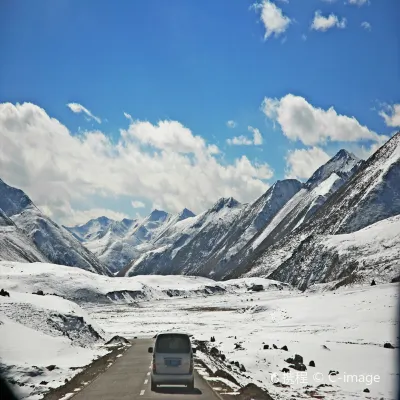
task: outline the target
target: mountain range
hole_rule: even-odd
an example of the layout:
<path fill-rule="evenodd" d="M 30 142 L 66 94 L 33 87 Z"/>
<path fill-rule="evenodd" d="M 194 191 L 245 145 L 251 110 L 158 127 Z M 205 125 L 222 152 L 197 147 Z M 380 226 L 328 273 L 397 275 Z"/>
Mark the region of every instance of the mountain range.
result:
<path fill-rule="evenodd" d="M 340 151 L 303 183 L 295 179 L 277 181 L 253 203 L 243 204 L 232 198 L 221 198 L 209 209 L 196 216 L 186 208 L 176 215 L 155 209 L 143 220 L 127 219 L 117 221 L 104 217 L 93 219 L 82 225 L 70 227 L 59 226 L 39 210 L 25 193 L 0 181 L 0 259 L 51 262 L 79 267 L 93 272 L 123 276 L 150 274 L 179 274 L 204 276 L 219 280 L 247 276 L 262 276 L 286 282 L 303 289 L 318 284 L 358 282 L 375 277 L 379 280 L 389 281 L 398 277 L 400 250 L 400 133 L 397 133 L 365 162 L 346 150 Z"/>

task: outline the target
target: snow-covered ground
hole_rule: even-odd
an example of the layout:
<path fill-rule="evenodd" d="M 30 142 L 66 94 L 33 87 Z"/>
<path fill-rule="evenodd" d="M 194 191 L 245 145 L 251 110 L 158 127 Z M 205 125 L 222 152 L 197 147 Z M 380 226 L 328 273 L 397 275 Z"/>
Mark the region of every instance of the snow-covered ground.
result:
<path fill-rule="evenodd" d="M 0 262 L 0 287 L 10 291 L 10 297 L 0 297 L 0 353 L 2 370 L 23 386 L 16 386 L 20 394 L 30 398 L 38 398 L 46 388 L 58 386 L 78 372 L 69 367 L 82 367 L 107 351 L 103 348 L 104 340 L 116 334 L 127 337 L 152 337 L 155 333 L 168 330 L 184 331 L 193 334 L 195 340 L 208 340 L 215 335 L 216 343 L 211 343 L 228 357 L 224 364 L 201 352 L 196 353 L 211 369 L 230 367 L 230 372 L 241 384 L 254 383 L 268 390 L 274 399 L 307 398 L 306 390 L 313 390 L 322 384 L 332 385 L 317 389 L 327 399 L 351 399 L 356 398 L 391 399 L 395 398 L 396 364 L 397 349 L 383 348 L 384 343 L 389 342 L 398 347 L 396 308 L 398 301 L 398 284 L 385 284 L 374 286 L 342 287 L 336 291 L 322 291 L 317 288 L 303 293 L 282 283 L 261 278 L 245 278 L 222 282 L 216 282 L 207 278 L 183 276 L 138 276 L 130 278 L 111 278 L 90 273 L 81 269 L 49 264 Z M 308 370 L 304 374 L 294 370 L 289 374 L 281 373 L 289 364 L 284 360 L 297 354 L 301 355 Z M 113 300 L 109 292 L 141 292 L 142 297 Z M 245 366 L 246 372 L 241 372 L 227 361 L 237 361 Z M 262 284 L 265 291 L 255 292 L 247 290 L 255 284 Z M 40 296 L 31 293 L 41 289 L 48 295 Z M 272 348 L 274 344 L 279 348 L 286 345 L 289 351 Z M 339 371 L 338 375 L 328 376 L 330 370 Z M 53 364 L 58 367 L 50 371 L 47 367 Z M 316 367 L 307 366 L 312 359 Z M 264 344 L 273 349 L 263 350 Z M 363 392 L 368 387 L 370 394 Z"/>
<path fill-rule="evenodd" d="M 127 306 L 90 306 L 87 310 L 96 321 L 110 334 L 120 334 L 124 336 L 152 336 L 156 333 L 167 330 L 185 331 L 194 335 L 196 340 L 209 340 L 213 334 L 216 339 L 215 346 L 226 355 L 227 360 L 237 361 L 245 366 L 246 372 L 242 375 L 235 366 L 232 373 L 241 384 L 253 382 L 267 389 L 275 399 L 286 399 L 308 397 L 304 392 L 324 383 L 332 386 L 317 389 L 328 399 L 342 399 L 365 398 L 364 388 L 370 389 L 369 398 L 378 399 L 395 399 L 395 383 L 398 377 L 396 369 L 397 350 L 383 348 L 385 341 L 398 346 L 396 310 L 398 299 L 398 287 L 395 283 L 376 286 L 347 289 L 343 288 L 335 292 L 321 293 L 303 293 L 293 290 L 269 290 L 262 292 L 249 292 L 242 284 L 236 292 L 216 296 L 162 299 L 140 303 L 134 308 Z M 307 368 L 306 374 L 293 370 L 289 376 L 280 371 L 290 366 L 284 360 L 296 354 L 301 355 Z M 289 351 L 275 349 L 263 350 L 263 343 L 270 345 L 276 344 L 279 348 L 286 345 Z M 213 369 L 213 361 L 201 353 L 197 354 Z M 290 387 L 273 386 L 272 377 L 275 383 L 277 379 Z M 330 370 L 339 371 L 337 376 L 328 376 Z M 312 360 L 317 364 L 315 368 L 307 365 Z M 242 349 L 235 349 L 235 343 L 240 343 Z M 376 381 L 369 385 L 371 379 Z M 246 283 L 245 279 L 239 281 Z"/>
<path fill-rule="evenodd" d="M 89 364 L 92 360 L 107 353 L 106 349 L 102 348 L 103 341 L 101 337 L 108 337 L 101 328 L 90 318 L 86 312 L 75 303 L 59 297 L 48 295 L 44 296 L 13 291 L 9 291 L 10 297 L 0 297 L 0 368 L 2 375 L 6 377 L 17 395 L 21 398 L 28 398 L 32 399 L 41 398 L 43 393 L 49 389 L 63 385 L 65 381 L 80 372 L 82 367 Z"/>

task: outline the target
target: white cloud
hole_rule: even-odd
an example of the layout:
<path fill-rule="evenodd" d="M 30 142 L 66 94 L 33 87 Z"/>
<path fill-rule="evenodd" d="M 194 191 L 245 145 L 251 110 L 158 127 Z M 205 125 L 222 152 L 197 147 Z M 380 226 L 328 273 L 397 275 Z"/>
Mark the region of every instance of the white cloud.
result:
<path fill-rule="evenodd" d="M 279 124 L 284 135 L 292 141 L 300 140 L 304 145 L 310 145 L 323 144 L 330 141 L 356 142 L 362 140 L 370 140 L 376 142 L 381 142 L 387 140 L 387 137 L 376 133 L 361 125 L 356 118 L 338 114 L 332 106 L 326 110 L 315 107 L 309 103 L 303 97 L 289 94 L 279 99 L 265 98 L 262 104 L 262 109 L 266 116 L 274 122 Z"/>
<path fill-rule="evenodd" d="M 234 120 L 231 120 L 227 121 L 226 125 L 230 128 L 234 128 L 238 125 L 237 124 Z"/>
<path fill-rule="evenodd" d="M 265 32 L 264 39 L 268 39 L 269 37 L 273 35 L 277 37 L 286 31 L 291 23 L 291 19 L 283 14 L 282 10 L 279 8 L 272 2 L 268 0 L 263 0 L 262 3 L 255 3 L 252 7 L 256 10 L 260 12 L 260 18 L 263 23 L 265 28 Z"/>
<path fill-rule="evenodd" d="M 131 204 L 133 208 L 144 208 L 145 206 L 145 204 L 141 201 L 132 201 Z"/>
<path fill-rule="evenodd" d="M 386 105 L 388 112 L 383 111 L 383 110 L 379 112 L 379 115 L 383 117 L 385 122 L 387 126 L 392 127 L 400 127 L 400 104 L 395 104 L 392 106 L 388 105 L 387 107 Z"/>
<path fill-rule="evenodd" d="M 128 113 L 125 112 L 123 113 L 125 117 L 126 118 L 130 121 L 134 121 L 133 120 L 132 116 Z"/>
<path fill-rule="evenodd" d="M 361 27 L 365 29 L 366 30 L 371 31 L 372 28 L 370 23 L 366 21 L 365 21 L 361 23 Z"/>
<path fill-rule="evenodd" d="M 263 143 L 263 139 L 261 133 L 258 128 L 253 128 L 252 126 L 248 126 L 248 130 L 253 133 L 253 138 L 251 139 L 247 137 L 242 135 L 231 139 L 227 139 L 227 143 L 230 145 L 260 145 Z"/>
<path fill-rule="evenodd" d="M 263 143 L 263 139 L 260 131 L 259 130 L 259 129 L 248 126 L 248 130 L 253 133 L 253 141 L 254 145 L 260 145 Z"/>
<path fill-rule="evenodd" d="M 161 121 L 156 124 L 140 121 L 133 121 L 127 130 L 122 130 L 116 143 L 111 142 L 105 134 L 99 131 L 86 132 L 72 135 L 64 125 L 47 114 L 45 110 L 31 103 L 18 104 L 0 103 L 0 177 L 11 185 L 23 189 L 39 207 L 51 211 L 53 218 L 60 223 L 73 224 L 76 219 L 71 203 L 80 209 L 87 209 L 96 204 L 96 198 L 115 200 L 123 196 L 146 199 L 150 202 L 156 201 L 166 211 L 177 212 L 186 207 L 197 213 L 203 211 L 221 197 L 232 196 L 243 202 L 252 201 L 270 187 L 265 181 L 274 175 L 268 164 L 253 164 L 245 155 L 229 163 L 221 163 L 214 155 L 218 150 L 217 146 L 206 143 L 202 137 L 193 135 L 191 131 L 176 121 Z"/>
<path fill-rule="evenodd" d="M 303 41 L 306 41 L 307 39 L 307 35 L 303 34 L 302 35 L 301 37 Z"/>
<path fill-rule="evenodd" d="M 321 13 L 320 11 L 316 11 L 314 17 L 313 21 L 311 25 L 311 29 L 316 30 L 322 31 L 326 31 L 334 27 L 341 28 L 345 28 L 348 21 L 344 18 L 340 21 L 338 17 L 335 14 L 331 13 L 328 17 L 324 17 Z"/>
<path fill-rule="evenodd" d="M 241 136 L 235 137 L 231 139 L 227 139 L 227 143 L 230 145 L 252 145 L 253 143 L 254 142 L 250 139 L 242 135 Z"/>
<path fill-rule="evenodd" d="M 307 149 L 297 149 L 293 151 L 289 151 L 286 157 L 286 178 L 306 179 L 310 178 L 313 173 L 322 165 L 326 163 L 331 157 L 320 148 L 318 147 L 314 147 Z"/>
<path fill-rule="evenodd" d="M 369 0 L 348 0 L 348 4 L 361 6 L 369 2 Z"/>
<path fill-rule="evenodd" d="M 100 118 L 95 116 L 86 108 L 80 104 L 76 103 L 68 103 L 67 106 L 68 107 L 75 113 L 79 113 L 83 112 L 89 119 L 94 119 L 97 123 L 101 124 L 101 120 Z"/>

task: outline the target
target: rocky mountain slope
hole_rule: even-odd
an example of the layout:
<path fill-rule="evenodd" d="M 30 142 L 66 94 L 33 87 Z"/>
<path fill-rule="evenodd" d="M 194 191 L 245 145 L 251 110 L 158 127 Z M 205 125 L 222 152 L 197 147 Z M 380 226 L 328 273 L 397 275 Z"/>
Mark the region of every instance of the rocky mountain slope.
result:
<path fill-rule="evenodd" d="M 109 274 L 108 270 L 98 259 L 64 228 L 58 225 L 40 211 L 23 191 L 12 187 L 0 180 L 0 207 L 4 213 L 35 245 L 39 252 L 43 255 L 42 260 L 46 259 L 56 264 L 60 264 L 70 266 L 75 266 L 93 272 L 101 274 Z"/>
<path fill-rule="evenodd" d="M 268 236 L 262 244 L 263 250 L 244 268 L 235 272 L 249 276 L 266 276 L 293 284 L 304 289 L 316 282 L 326 282 L 336 279 L 355 279 L 363 274 L 380 278 L 383 269 L 386 274 L 386 279 L 395 278 L 395 269 L 400 265 L 390 259 L 369 258 L 365 261 L 362 256 L 368 244 L 375 245 L 375 250 L 380 251 L 386 246 L 390 247 L 395 260 L 400 251 L 397 239 L 400 234 L 398 222 L 389 218 L 400 214 L 400 135 L 399 132 L 369 158 L 343 186 L 328 198 L 324 205 L 317 210 L 312 218 L 297 229 L 283 237 L 279 238 L 280 232 L 283 228 L 280 224 L 270 233 L 277 241 L 270 240 Z M 353 258 L 344 255 L 333 246 L 328 246 L 327 243 L 333 243 L 339 235 L 353 235 L 361 239 L 353 247 Z M 371 232 L 380 232 L 378 237 L 383 240 L 374 242 L 365 240 Z M 342 240 L 349 240 L 354 236 L 342 236 Z M 385 237 L 390 226 L 390 240 Z"/>
<path fill-rule="evenodd" d="M 242 205 L 232 198 L 220 199 L 211 209 L 196 217 L 190 218 L 183 224 L 176 224 L 175 232 L 171 232 L 158 238 L 155 244 L 162 245 L 145 254 L 131 265 L 124 269 L 123 273 L 130 275 L 154 273 L 171 274 L 191 274 L 207 276 L 217 279 L 221 277 L 229 260 L 270 221 L 292 196 L 300 190 L 302 184 L 295 180 L 277 181 L 264 195 L 251 204 Z"/>
<path fill-rule="evenodd" d="M 227 274 L 223 276 L 224 278 L 230 276 L 238 277 L 249 268 L 255 258 L 266 249 L 286 236 L 312 218 L 314 214 L 327 200 L 334 193 L 359 169 L 363 162 L 355 156 L 345 150 L 340 150 L 336 155 L 325 164 L 316 170 L 298 193 L 293 196 L 275 216 L 268 225 L 245 246 L 231 261 L 230 267 L 226 269 Z M 286 254 L 286 250 L 281 246 L 276 249 L 280 253 L 278 257 L 272 259 L 270 266 L 272 268 L 276 267 L 276 262 L 280 262 L 282 256 Z"/>
<path fill-rule="evenodd" d="M 46 258 L 38 249 L 29 237 L 17 227 L 11 219 L 9 219 L 0 209 L 0 260 L 16 261 L 23 262 L 49 262 Z"/>

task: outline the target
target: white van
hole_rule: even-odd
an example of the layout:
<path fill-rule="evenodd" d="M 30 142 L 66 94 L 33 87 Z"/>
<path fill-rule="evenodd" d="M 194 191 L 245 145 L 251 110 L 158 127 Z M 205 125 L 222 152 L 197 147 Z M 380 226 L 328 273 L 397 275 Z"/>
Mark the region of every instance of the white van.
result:
<path fill-rule="evenodd" d="M 153 354 L 151 378 L 151 390 L 155 391 L 158 385 L 185 385 L 190 389 L 194 388 L 194 372 L 193 354 L 196 350 L 192 348 L 189 335 L 181 333 L 163 333 L 157 334 L 154 347 L 149 347 L 148 351 Z"/>

